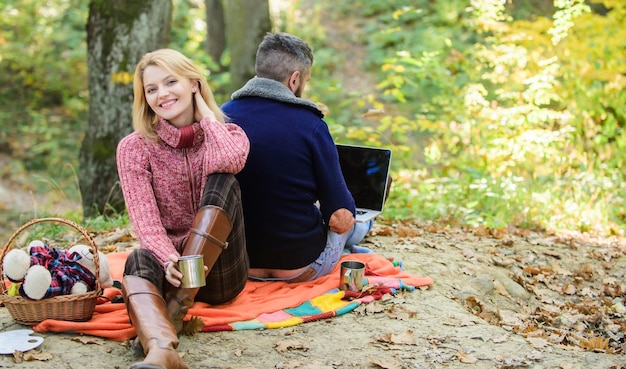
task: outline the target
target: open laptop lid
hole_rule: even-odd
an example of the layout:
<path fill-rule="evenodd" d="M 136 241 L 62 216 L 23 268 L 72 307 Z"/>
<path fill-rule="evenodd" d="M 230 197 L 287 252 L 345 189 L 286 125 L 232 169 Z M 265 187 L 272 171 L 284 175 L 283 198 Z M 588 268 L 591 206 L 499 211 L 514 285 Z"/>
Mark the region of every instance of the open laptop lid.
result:
<path fill-rule="evenodd" d="M 382 148 L 337 144 L 337 148 L 339 159 L 345 182 L 354 199 L 357 210 L 356 220 L 360 222 L 368 221 L 379 215 L 382 212 L 385 200 L 391 159 L 391 150 Z"/>

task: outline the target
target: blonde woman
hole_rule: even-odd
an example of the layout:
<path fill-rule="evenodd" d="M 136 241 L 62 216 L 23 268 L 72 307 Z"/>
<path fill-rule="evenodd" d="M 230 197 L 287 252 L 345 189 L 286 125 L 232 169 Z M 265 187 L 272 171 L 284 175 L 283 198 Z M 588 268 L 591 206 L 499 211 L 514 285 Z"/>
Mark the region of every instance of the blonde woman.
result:
<path fill-rule="evenodd" d="M 188 368 L 175 350 L 186 312 L 195 300 L 216 304 L 229 302 L 243 290 L 248 274 L 249 263 L 246 248 L 239 185 L 234 175 L 244 167 L 249 150 L 249 141 L 243 130 L 236 125 L 224 122 L 224 115 L 216 103 L 206 80 L 198 68 L 180 52 L 169 49 L 161 49 L 145 54 L 138 64 L 134 76 L 133 132 L 121 140 L 117 148 L 118 172 L 130 220 L 141 246 L 130 254 L 125 266 L 123 282 L 123 293 L 130 319 L 137 332 L 136 348 L 141 347 L 145 355 L 144 360 L 131 368 Z M 193 254 L 204 255 L 206 286 L 201 288 L 180 288 L 182 275 L 176 266 L 179 256 Z"/>

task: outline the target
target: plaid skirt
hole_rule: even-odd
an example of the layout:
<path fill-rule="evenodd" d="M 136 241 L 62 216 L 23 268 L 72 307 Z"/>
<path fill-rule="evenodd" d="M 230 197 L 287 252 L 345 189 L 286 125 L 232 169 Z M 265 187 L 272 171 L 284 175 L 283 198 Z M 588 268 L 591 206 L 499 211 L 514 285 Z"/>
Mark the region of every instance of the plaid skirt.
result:
<path fill-rule="evenodd" d="M 243 215 L 241 204 L 241 195 L 238 180 L 231 174 L 215 173 L 208 177 L 200 206 L 213 205 L 220 207 L 228 214 L 233 228 L 227 240 L 229 246 L 221 253 L 207 277 L 205 286 L 200 289 L 194 300 L 216 305 L 227 302 L 235 298 L 244 288 L 248 277 L 249 261 L 246 248 Z M 124 275 L 133 275 L 149 280 L 163 293 L 166 281 L 164 271 L 160 263 L 150 251 L 143 249 L 137 249 L 130 254 L 125 265 Z"/>

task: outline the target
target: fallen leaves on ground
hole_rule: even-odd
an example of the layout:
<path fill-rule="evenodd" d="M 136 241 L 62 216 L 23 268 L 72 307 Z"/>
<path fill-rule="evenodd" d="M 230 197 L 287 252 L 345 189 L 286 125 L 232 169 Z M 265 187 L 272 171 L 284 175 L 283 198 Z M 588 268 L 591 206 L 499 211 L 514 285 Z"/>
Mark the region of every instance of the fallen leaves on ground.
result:
<path fill-rule="evenodd" d="M 23 352 L 19 351 L 15 351 L 13 355 L 14 357 L 14 362 L 18 364 L 27 361 L 48 361 L 52 359 L 52 354 L 46 351 L 36 350 L 29 350 L 31 351 Z"/>
<path fill-rule="evenodd" d="M 386 369 L 403 369 L 404 367 L 403 365 L 394 359 L 388 358 L 370 358 L 371 363 L 376 365 L 381 368 Z"/>
<path fill-rule="evenodd" d="M 443 325 L 469 326 L 478 324 L 482 321 L 503 328 L 507 333 L 491 338 L 494 344 L 506 342 L 515 334 L 522 336 L 535 350 L 535 354 L 514 358 L 505 356 L 498 361 L 499 367 L 527 366 L 539 360 L 541 353 L 552 345 L 609 354 L 626 354 L 626 242 L 623 237 L 596 238 L 583 234 L 559 234 L 510 229 L 462 229 L 407 221 L 376 225 L 372 231 L 375 236 L 398 236 L 398 242 L 392 246 L 418 255 L 424 249 L 442 251 L 441 263 L 448 269 L 457 271 L 458 293 L 465 289 L 469 280 L 475 280 L 479 291 L 470 295 L 450 296 L 473 314 L 458 321 L 443 319 Z M 391 351 L 404 347 L 415 350 L 419 340 L 426 340 L 430 345 L 420 348 L 419 355 L 433 363 L 448 364 L 454 361 L 472 364 L 482 359 L 447 342 L 451 337 L 414 337 L 411 331 L 386 332 L 374 338 L 376 345 Z M 419 313 L 403 305 L 397 296 L 389 302 L 384 299 L 359 306 L 354 313 L 365 315 L 385 314 L 390 318 L 400 320 L 416 319 Z M 138 246 L 131 233 L 116 229 L 112 234 L 103 233 L 93 236 L 104 253 L 132 249 Z M 286 339 L 275 343 L 274 348 L 280 353 L 309 351 L 309 347 L 298 340 Z M 402 364 L 390 358 L 371 358 L 370 363 L 386 369 L 403 368 Z M 46 352 L 32 352 L 25 358 L 21 353 L 16 360 L 47 360 Z M 446 250 L 458 250 L 455 260 L 447 260 Z M 283 368 L 295 367 L 302 368 L 303 363 L 284 363 Z M 429 232 L 441 236 L 438 241 L 424 235 Z M 371 238 L 375 250 L 382 242 Z M 617 365 L 614 369 L 626 369 Z"/>
<path fill-rule="evenodd" d="M 467 364 L 475 364 L 478 360 L 477 358 L 472 355 L 468 353 L 463 351 L 459 351 L 458 353 L 457 351 L 457 358 L 458 358 L 460 362 Z"/>
<path fill-rule="evenodd" d="M 377 340 L 381 342 L 394 344 L 401 345 L 417 345 L 416 340 L 411 330 L 407 330 L 407 331 L 399 333 L 387 333 L 383 335 L 378 337 Z"/>
<path fill-rule="evenodd" d="M 495 273 L 489 275 L 491 279 L 483 289 L 495 291 L 501 298 L 494 298 L 490 291 L 485 292 L 488 296 L 474 295 L 465 297 L 459 300 L 468 310 L 488 323 L 502 327 L 526 337 L 533 347 L 542 348 L 552 344 L 578 347 L 585 350 L 615 354 L 626 353 L 626 286 L 625 282 L 626 258 L 626 242 L 623 237 L 595 238 L 586 234 L 571 233 L 555 234 L 535 234 L 526 230 L 489 229 L 484 227 L 470 228 L 457 232 L 431 224 L 426 226 L 408 222 L 403 222 L 378 229 L 378 234 L 387 234 L 391 232 L 402 238 L 419 237 L 421 230 L 426 229 L 431 232 L 444 233 L 452 244 L 457 237 L 460 244 L 467 241 L 469 235 L 473 235 L 479 239 L 473 247 L 460 250 L 467 264 L 458 268 L 465 274 L 474 277 L 478 277 L 479 264 L 491 264 L 499 270 L 505 271 L 506 278 L 497 277 Z M 522 287 L 531 297 L 523 299 L 509 291 L 511 281 Z M 531 243 L 531 247 L 521 247 L 522 242 Z M 507 308 L 500 305 L 497 301 L 506 302 Z"/>
<path fill-rule="evenodd" d="M 193 335 L 196 333 L 200 332 L 205 325 L 204 321 L 200 318 L 193 315 L 189 321 L 184 321 L 183 323 L 183 327 L 181 331 L 181 334 L 189 336 Z"/>
<path fill-rule="evenodd" d="M 276 342 L 274 345 L 275 350 L 282 353 L 293 350 L 301 350 L 306 351 L 310 348 L 308 346 L 295 339 L 286 339 Z"/>
<path fill-rule="evenodd" d="M 82 336 L 78 336 L 70 338 L 70 340 L 77 342 L 79 342 L 86 345 L 88 344 L 92 344 L 103 345 L 104 343 L 105 342 L 101 339 L 96 337 L 91 336 L 87 336 L 81 335 Z"/>

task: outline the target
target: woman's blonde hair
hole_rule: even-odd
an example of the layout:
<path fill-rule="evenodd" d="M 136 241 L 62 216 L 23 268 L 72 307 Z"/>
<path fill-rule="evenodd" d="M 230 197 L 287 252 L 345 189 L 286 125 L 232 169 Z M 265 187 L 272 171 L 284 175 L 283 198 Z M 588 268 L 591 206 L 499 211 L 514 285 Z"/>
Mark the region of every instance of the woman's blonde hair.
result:
<path fill-rule="evenodd" d="M 171 49 L 161 49 L 147 53 L 143 56 L 136 67 L 133 84 L 134 95 L 133 110 L 133 128 L 143 136 L 151 139 L 158 140 L 158 137 L 154 130 L 154 126 L 159 121 L 157 116 L 147 103 L 144 90 L 143 81 L 143 73 L 146 67 L 152 65 L 160 67 L 166 70 L 179 78 L 187 78 L 193 81 L 199 81 L 200 85 L 199 91 L 210 109 L 214 112 L 217 120 L 223 123 L 226 120 L 224 114 L 216 103 L 211 90 L 205 78 L 199 69 L 188 58 L 178 51 Z"/>

